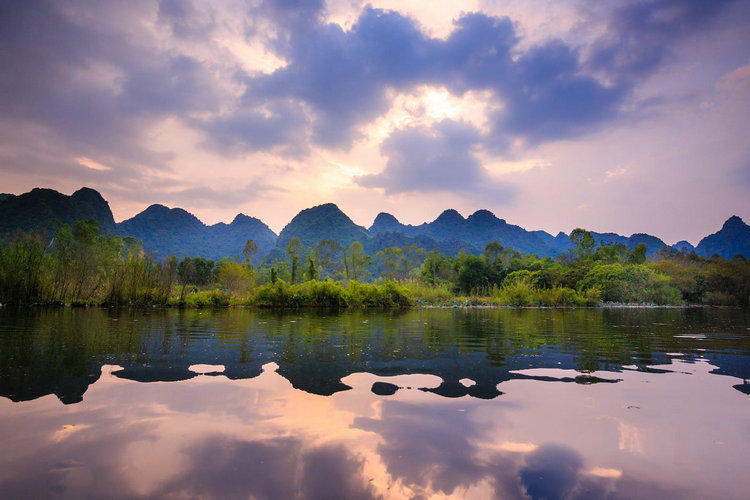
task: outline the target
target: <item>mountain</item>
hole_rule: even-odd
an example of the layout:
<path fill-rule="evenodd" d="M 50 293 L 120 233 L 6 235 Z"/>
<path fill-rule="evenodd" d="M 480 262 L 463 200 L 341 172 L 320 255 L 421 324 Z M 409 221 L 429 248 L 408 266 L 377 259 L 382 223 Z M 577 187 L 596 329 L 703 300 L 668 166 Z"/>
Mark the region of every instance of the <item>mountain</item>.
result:
<path fill-rule="evenodd" d="M 72 224 L 78 220 L 93 218 L 99 221 L 102 232 L 134 237 L 143 242 L 144 249 L 155 253 L 158 258 L 172 255 L 210 258 L 215 260 L 240 255 L 247 239 L 254 239 L 259 249 L 256 260 L 268 255 L 272 258 L 286 259 L 285 249 L 291 238 L 298 237 L 305 248 L 327 239 L 348 247 L 353 241 L 361 241 L 366 252 L 372 255 L 388 247 L 412 245 L 454 256 L 461 251 L 472 254 L 480 254 L 488 242 L 495 241 L 524 253 L 534 253 L 540 256 L 554 256 L 571 249 L 570 235 L 560 232 L 555 237 L 544 231 L 531 231 L 508 223 L 487 210 L 478 210 L 466 218 L 454 209 L 445 210 L 434 221 L 417 225 L 404 225 L 393 215 L 382 212 L 378 214 L 369 230 L 356 224 L 334 204 L 330 203 L 302 210 L 287 225 L 278 237 L 260 220 L 239 213 L 230 224 L 220 223 L 208 226 L 184 209 L 153 205 L 131 219 L 115 224 L 109 205 L 96 190 L 84 187 L 69 196 L 50 189 L 36 188 L 22 195 L 0 194 L 0 243 L 8 240 L 15 231 L 40 232 L 46 236 L 51 235 L 60 223 Z M 717 254 L 729 259 L 738 254 L 750 255 L 750 228 L 740 217 L 732 216 L 724 224 L 720 231 L 704 238 L 695 249 L 698 254 L 709 256 Z M 650 256 L 666 245 L 660 238 L 639 232 L 628 237 L 612 233 L 591 233 L 597 243 L 621 243 L 630 249 L 643 242 Z M 693 247 L 685 240 L 672 246 L 683 251 L 692 251 Z"/>
<path fill-rule="evenodd" d="M 683 253 L 689 253 L 695 250 L 695 247 L 687 241 L 683 240 L 672 245 L 672 249 L 673 248 Z"/>
<path fill-rule="evenodd" d="M 115 229 L 115 223 L 112 213 L 108 204 L 97 191 L 84 187 L 68 196 L 51 189 L 36 188 L 29 192 L 17 196 L 11 195 L 4 195 L 0 200 L 0 240 L 7 240 L 15 231 L 38 232 L 48 236 L 52 235 L 60 223 L 72 225 L 75 221 L 93 218 L 99 222 L 100 229 L 105 233 L 112 233 Z"/>
<path fill-rule="evenodd" d="M 353 241 L 361 241 L 364 245 L 371 236 L 364 227 L 357 225 L 333 203 L 329 203 L 302 210 L 282 229 L 276 242 L 275 249 L 284 252 L 290 240 L 295 237 L 299 238 L 304 247 L 311 247 L 323 240 L 332 240 L 347 248 Z"/>
<path fill-rule="evenodd" d="M 156 203 L 132 218 L 117 224 L 117 234 L 124 236 L 132 236 L 142 241 L 144 250 L 156 253 L 157 257 L 175 255 L 181 258 L 187 256 L 192 257 L 199 256 L 213 260 L 240 255 L 248 239 L 253 239 L 258 246 L 258 258 L 272 249 L 277 236 L 260 220 L 241 214 L 237 215 L 231 224 L 219 223 L 208 227 L 192 214 L 180 208 L 169 208 Z"/>
<path fill-rule="evenodd" d="M 479 254 L 483 252 L 483 247 L 476 247 L 464 241 L 453 238 L 446 240 L 438 241 L 428 236 L 422 235 L 416 235 L 411 237 L 399 232 L 384 232 L 376 234 L 370 239 L 363 244 L 365 252 L 371 255 L 375 255 L 379 251 L 392 247 L 408 247 L 414 245 L 427 251 L 436 250 L 445 255 L 454 256 L 462 251 L 469 254 Z"/>
<path fill-rule="evenodd" d="M 214 242 L 211 246 L 215 250 L 213 259 L 219 259 L 223 256 L 233 256 L 241 253 L 248 239 L 253 239 L 259 248 L 254 260 L 258 260 L 271 251 L 277 241 L 277 235 L 264 223 L 259 219 L 242 214 L 238 214 L 230 224 L 218 223 L 209 227 L 209 242 Z"/>
<path fill-rule="evenodd" d="M 450 243 L 448 255 L 455 255 L 462 249 L 470 253 L 481 253 L 488 242 L 497 241 L 503 245 L 525 253 L 534 253 L 545 256 L 554 256 L 570 247 L 570 240 L 564 235 L 555 237 L 543 231 L 528 231 L 518 226 L 508 224 L 505 220 L 497 218 L 493 213 L 487 210 L 479 210 L 465 219 L 455 209 L 444 210 L 433 222 L 415 226 L 401 224 L 392 214 L 379 213 L 370 229 L 370 233 L 377 235 L 388 233 L 400 233 L 413 238 L 420 236 L 425 236 L 438 243 Z"/>
<path fill-rule="evenodd" d="M 640 243 L 645 243 L 647 250 L 647 255 L 652 255 L 667 245 L 660 239 L 654 236 L 643 233 L 636 233 L 628 237 L 622 236 L 615 233 L 602 233 L 592 232 L 595 241 L 599 244 L 603 243 L 608 244 L 616 244 L 621 243 L 627 248 L 631 250 Z"/>
<path fill-rule="evenodd" d="M 718 232 L 712 234 L 702 239 L 695 249 L 696 253 L 700 255 L 709 256 L 717 254 L 727 259 L 730 259 L 737 254 L 741 254 L 746 257 L 750 257 L 750 227 L 739 217 L 735 215 L 729 218 Z"/>

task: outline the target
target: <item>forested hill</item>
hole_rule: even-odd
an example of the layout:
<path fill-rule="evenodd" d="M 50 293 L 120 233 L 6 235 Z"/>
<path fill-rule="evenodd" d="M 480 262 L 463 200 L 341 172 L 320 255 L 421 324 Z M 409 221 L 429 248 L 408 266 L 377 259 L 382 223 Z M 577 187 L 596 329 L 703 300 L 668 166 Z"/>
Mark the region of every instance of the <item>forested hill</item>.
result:
<path fill-rule="evenodd" d="M 387 248 L 416 246 L 427 251 L 436 250 L 444 255 L 455 256 L 461 251 L 471 254 L 481 254 L 487 243 L 494 241 L 523 253 L 532 253 L 541 256 L 555 256 L 573 248 L 569 235 L 561 232 L 554 236 L 543 231 L 530 231 L 509 223 L 487 210 L 479 210 L 465 218 L 455 210 L 446 210 L 433 221 L 414 226 L 403 224 L 391 214 L 379 213 L 369 229 L 356 224 L 334 204 L 330 203 L 303 210 L 291 220 L 278 237 L 259 219 L 240 214 L 229 224 L 221 223 L 208 226 L 184 209 L 153 205 L 131 219 L 115 224 L 109 205 L 96 190 L 83 188 L 69 196 L 50 189 L 38 188 L 22 195 L 0 194 L 0 242 L 7 241 L 18 231 L 42 233 L 46 237 L 50 237 L 61 223 L 71 225 L 77 220 L 96 219 L 102 232 L 134 237 L 143 242 L 143 249 L 160 257 L 175 255 L 179 257 L 198 256 L 215 260 L 241 255 L 247 240 L 254 240 L 258 248 L 254 261 L 266 257 L 284 259 L 288 242 L 297 237 L 304 248 L 312 248 L 325 239 L 347 248 L 354 241 L 361 242 L 366 253 L 372 255 Z M 750 227 L 736 215 L 727 220 L 721 230 L 703 239 L 694 250 L 700 255 L 709 256 L 717 254 L 728 259 L 739 253 L 750 257 Z M 646 234 L 623 235 L 591 232 L 596 244 L 621 244 L 630 250 L 643 242 L 650 256 L 667 245 L 659 238 Z M 688 252 L 694 249 L 688 242 L 682 241 L 673 247 Z"/>
<path fill-rule="evenodd" d="M 105 233 L 111 233 L 115 231 L 115 222 L 108 204 L 98 192 L 92 189 L 84 187 L 68 196 L 51 189 L 36 188 L 29 192 L 17 196 L 4 194 L 0 198 L 0 242 L 7 241 L 18 231 L 40 233 L 45 237 L 51 237 L 61 223 L 71 225 L 76 221 L 93 218 L 98 222 L 100 230 Z"/>
<path fill-rule="evenodd" d="M 741 254 L 750 259 L 750 227 L 739 216 L 732 216 L 722 226 L 721 230 L 702 239 L 694 251 L 700 255 L 710 256 L 716 254 L 724 257 L 728 259 L 736 255 Z"/>
<path fill-rule="evenodd" d="M 241 255 L 246 241 L 252 239 L 257 243 L 259 256 L 268 253 L 275 244 L 276 236 L 262 221 L 242 214 L 237 215 L 231 224 L 220 223 L 210 226 L 206 225 L 193 215 L 180 208 L 169 208 L 162 205 L 152 205 L 144 211 L 132 218 L 117 224 L 117 233 L 122 236 L 132 236 L 143 242 L 144 250 L 156 253 L 157 258 L 174 255 L 181 258 L 199 256 L 214 260 Z"/>

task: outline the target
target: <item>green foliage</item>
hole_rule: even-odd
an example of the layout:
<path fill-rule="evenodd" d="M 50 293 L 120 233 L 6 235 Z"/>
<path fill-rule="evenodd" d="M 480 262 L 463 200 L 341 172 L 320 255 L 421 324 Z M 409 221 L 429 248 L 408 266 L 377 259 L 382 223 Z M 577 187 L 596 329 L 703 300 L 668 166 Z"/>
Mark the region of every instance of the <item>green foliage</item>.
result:
<path fill-rule="evenodd" d="M 302 257 L 303 247 L 299 238 L 294 237 L 289 240 L 286 248 L 286 252 L 288 256 L 289 267 L 291 271 L 291 282 L 293 283 L 297 282 L 300 274 L 299 263 Z"/>
<path fill-rule="evenodd" d="M 312 280 L 297 284 L 289 284 L 280 280 L 275 283 L 271 283 L 260 286 L 251 300 L 253 304 L 264 307 L 283 308 L 314 307 L 332 308 L 355 307 L 378 307 L 382 308 L 407 307 L 412 303 L 407 290 L 390 281 L 379 285 L 349 281 L 346 285 L 328 280 L 321 282 Z"/>
<path fill-rule="evenodd" d="M 250 271 L 247 267 L 235 262 L 222 259 L 216 266 L 219 285 L 222 289 L 237 293 L 250 289 L 252 286 L 252 275 Z"/>
<path fill-rule="evenodd" d="M 156 261 L 135 238 L 100 234 L 96 219 L 78 221 L 73 226 L 59 225 L 53 239 L 19 233 L 0 249 L 0 303 L 30 304 L 41 303 L 135 305 L 167 304 L 194 307 L 222 307 L 230 305 L 254 305 L 272 307 L 405 307 L 411 304 L 492 304 L 508 306 L 590 306 L 605 302 L 669 305 L 695 303 L 749 307 L 750 303 L 750 263 L 744 258 L 704 257 L 665 250 L 646 263 L 646 245 L 639 245 L 629 253 L 622 244 L 591 245 L 590 234 L 582 230 L 576 232 L 577 251 L 554 260 L 519 253 L 496 242 L 488 243 L 482 256 L 461 254 L 455 259 L 434 251 L 427 254 L 416 245 L 386 248 L 376 254 L 376 266 L 357 240 L 344 250 L 330 240 L 306 249 L 293 237 L 287 246 L 289 259 L 253 267 L 247 263 L 252 256 L 252 241 L 247 241 L 244 263 L 239 256 L 217 262 L 199 257 Z M 380 277 L 370 284 L 371 271 L 376 271 Z"/>
<path fill-rule="evenodd" d="M 371 257 L 367 254 L 364 253 L 363 245 L 358 241 L 354 241 L 350 246 L 346 252 L 344 252 L 343 261 L 345 272 L 345 276 L 347 280 L 362 281 L 368 278 L 369 274 L 367 268 L 371 265 L 372 261 Z"/>
<path fill-rule="evenodd" d="M 246 265 L 248 265 L 248 267 L 252 267 L 252 262 L 254 258 L 258 252 L 258 246 L 256 242 L 252 239 L 248 239 L 246 242 L 242 252 L 245 258 Z"/>
<path fill-rule="evenodd" d="M 226 307 L 230 305 L 231 295 L 225 292 L 218 290 L 204 290 L 189 294 L 185 298 L 185 305 L 191 307 L 205 308 L 210 307 L 214 308 L 221 307 Z"/>
<path fill-rule="evenodd" d="M 459 265 L 456 287 L 459 292 L 468 294 L 483 290 L 487 290 L 490 284 L 490 279 L 492 276 L 491 270 L 487 265 L 484 260 L 479 257 L 471 255 L 463 255 L 459 257 Z"/>
<path fill-rule="evenodd" d="M 593 286 L 598 287 L 601 291 L 601 297 L 603 301 L 612 302 L 635 303 L 676 304 L 682 303 L 680 291 L 671 284 L 670 278 L 656 272 L 644 265 L 626 265 L 618 263 L 614 264 L 595 265 L 579 283 L 579 290 L 585 291 Z"/>
<path fill-rule="evenodd" d="M 642 264 L 646 262 L 646 258 L 647 248 L 645 243 L 641 242 L 636 245 L 632 250 L 629 255 L 628 259 L 631 263 L 638 264 Z"/>
<path fill-rule="evenodd" d="M 592 257 L 596 243 L 591 233 L 590 232 L 580 228 L 575 228 L 570 235 L 570 239 L 574 247 L 573 251 L 579 260 L 587 259 Z"/>

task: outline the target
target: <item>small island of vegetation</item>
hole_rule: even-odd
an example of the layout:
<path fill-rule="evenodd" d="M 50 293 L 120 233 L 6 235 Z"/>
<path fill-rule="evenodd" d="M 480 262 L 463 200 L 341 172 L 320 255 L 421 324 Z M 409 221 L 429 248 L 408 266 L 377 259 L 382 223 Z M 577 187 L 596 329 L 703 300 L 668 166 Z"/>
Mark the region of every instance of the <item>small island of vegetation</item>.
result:
<path fill-rule="evenodd" d="M 101 233 L 97 221 L 90 219 L 59 227 L 50 242 L 38 234 L 19 233 L 0 249 L 0 303 L 22 305 L 49 304 L 68 305 L 212 307 L 241 306 L 278 307 L 406 307 L 418 305 L 451 306 L 461 305 L 561 307 L 594 306 L 605 304 L 749 306 L 750 302 L 750 264 L 742 254 L 728 260 L 718 256 L 708 258 L 666 247 L 649 258 L 643 242 L 630 251 L 622 244 L 597 243 L 590 232 L 577 228 L 571 235 L 573 249 L 554 258 L 519 253 L 495 241 L 487 243 L 481 256 L 461 252 L 454 257 L 412 246 L 387 248 L 370 256 L 357 240 L 346 248 L 328 239 L 306 249 L 296 237 L 287 244 L 285 258 L 256 262 L 258 248 L 253 240 L 248 240 L 241 255 L 215 261 L 199 257 L 154 259 L 135 238 Z"/>

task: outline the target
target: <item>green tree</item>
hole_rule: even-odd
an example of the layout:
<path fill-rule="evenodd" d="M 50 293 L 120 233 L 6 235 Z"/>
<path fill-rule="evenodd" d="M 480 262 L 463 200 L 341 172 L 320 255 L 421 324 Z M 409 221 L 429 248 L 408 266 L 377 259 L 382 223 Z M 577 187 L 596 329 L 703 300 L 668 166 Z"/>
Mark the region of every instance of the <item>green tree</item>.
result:
<path fill-rule="evenodd" d="M 296 284 L 299 271 L 299 263 L 301 259 L 303 248 L 301 241 L 298 237 L 292 237 L 286 247 L 286 251 L 289 258 L 289 263 L 291 275 L 291 282 Z"/>
<path fill-rule="evenodd" d="M 256 243 L 253 239 L 248 239 L 246 242 L 242 252 L 245 258 L 245 263 L 251 270 L 254 263 L 252 263 L 255 256 L 258 252 L 258 247 Z"/>
<path fill-rule="evenodd" d="M 383 275 L 390 280 L 396 280 L 402 265 L 401 261 L 403 256 L 402 249 L 397 247 L 392 247 L 381 250 L 375 254 L 375 259 L 379 261 L 383 264 L 385 270 Z"/>
<path fill-rule="evenodd" d="M 367 268 L 371 263 L 371 257 L 367 254 L 364 253 L 363 246 L 360 241 L 353 241 L 343 258 L 346 277 L 348 280 L 361 281 L 367 277 Z"/>
<path fill-rule="evenodd" d="M 341 247 L 335 241 L 329 240 L 322 240 L 316 244 L 314 250 L 317 257 L 319 274 L 321 279 L 323 279 L 335 276 L 337 272 L 339 256 L 341 252 Z"/>
<path fill-rule="evenodd" d="M 224 259 L 217 264 L 218 274 L 218 282 L 223 289 L 238 293 L 247 290 L 251 287 L 251 274 L 247 267 L 235 262 Z"/>
<path fill-rule="evenodd" d="M 482 258 L 472 255 L 463 255 L 459 257 L 459 269 L 457 279 L 457 290 L 465 294 L 480 292 L 484 289 L 486 290 L 490 283 L 489 278 L 491 272 L 486 263 Z"/>
<path fill-rule="evenodd" d="M 316 262 L 316 258 L 315 251 L 309 248 L 306 256 L 307 262 L 307 279 L 312 281 L 317 279 L 319 277 L 319 273 L 317 269 Z"/>
<path fill-rule="evenodd" d="M 628 259 L 631 263 L 638 264 L 642 264 L 646 262 L 646 258 L 647 248 L 645 243 L 641 242 L 633 248 L 629 255 Z"/>
<path fill-rule="evenodd" d="M 579 260 L 585 260 L 591 258 L 593 255 L 593 251 L 596 245 L 596 243 L 591 233 L 581 228 L 576 228 L 571 232 L 570 239 L 574 247 L 574 252 Z"/>

